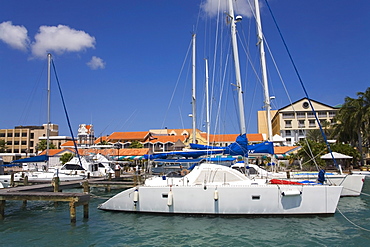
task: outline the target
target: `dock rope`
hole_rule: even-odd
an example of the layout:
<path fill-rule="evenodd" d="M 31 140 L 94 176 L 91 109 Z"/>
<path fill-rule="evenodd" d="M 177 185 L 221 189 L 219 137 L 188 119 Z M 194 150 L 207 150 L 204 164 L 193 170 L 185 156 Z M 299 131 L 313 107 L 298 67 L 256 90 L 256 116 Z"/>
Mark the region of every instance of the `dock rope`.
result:
<path fill-rule="evenodd" d="M 338 211 L 343 217 L 345 219 L 351 224 L 356 227 L 362 230 L 370 232 L 370 229 L 367 229 L 358 225 L 349 219 L 342 213 L 338 207 L 336 208 Z"/>

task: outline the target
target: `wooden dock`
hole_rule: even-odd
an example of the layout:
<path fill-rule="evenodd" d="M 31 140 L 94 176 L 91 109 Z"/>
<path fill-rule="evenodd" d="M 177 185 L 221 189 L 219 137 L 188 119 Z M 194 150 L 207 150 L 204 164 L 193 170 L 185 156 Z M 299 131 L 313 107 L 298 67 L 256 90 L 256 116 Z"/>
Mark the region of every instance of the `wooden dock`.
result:
<path fill-rule="evenodd" d="M 76 222 L 76 206 L 83 206 L 83 217 L 88 219 L 89 209 L 89 202 L 91 197 L 89 193 L 91 187 L 104 188 L 109 191 L 113 188 L 129 188 L 140 184 L 141 180 L 138 176 L 132 175 L 121 175 L 121 177 L 116 179 L 92 178 L 83 180 L 67 181 L 60 182 L 58 177 L 53 179 L 52 183 L 43 181 L 26 181 L 28 185 L 21 186 L 19 182 L 16 187 L 12 187 L 0 189 L 0 220 L 5 218 L 5 208 L 7 200 L 14 200 L 23 201 L 24 206 L 29 201 L 33 200 L 42 201 L 65 202 L 69 202 L 71 224 Z M 71 193 L 61 192 L 64 190 L 73 188 L 83 188 L 83 193 Z"/>

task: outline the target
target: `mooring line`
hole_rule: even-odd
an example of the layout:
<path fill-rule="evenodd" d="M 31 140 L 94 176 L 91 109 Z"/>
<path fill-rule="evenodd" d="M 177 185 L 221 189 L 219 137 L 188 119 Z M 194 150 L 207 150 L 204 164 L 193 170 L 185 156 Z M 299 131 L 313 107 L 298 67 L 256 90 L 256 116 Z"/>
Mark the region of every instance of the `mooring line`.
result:
<path fill-rule="evenodd" d="M 338 207 L 337 208 L 337 209 L 342 216 L 350 223 L 354 226 L 362 230 L 370 232 L 370 229 L 366 229 L 366 228 L 360 226 L 353 222 L 349 219 L 342 213 Z"/>

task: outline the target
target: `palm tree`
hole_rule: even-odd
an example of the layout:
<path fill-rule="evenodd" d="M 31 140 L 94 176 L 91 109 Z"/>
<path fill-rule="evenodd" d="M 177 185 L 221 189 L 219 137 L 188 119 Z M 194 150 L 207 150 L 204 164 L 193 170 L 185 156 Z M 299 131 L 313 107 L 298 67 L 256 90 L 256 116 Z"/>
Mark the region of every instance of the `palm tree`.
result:
<path fill-rule="evenodd" d="M 370 133 L 369 121 L 370 117 L 370 87 L 364 92 L 366 93 L 358 92 L 357 95 L 360 96 L 356 99 L 349 97 L 345 97 L 345 102 L 339 111 L 336 117 L 336 121 L 338 122 L 335 126 L 334 133 L 339 141 L 342 142 L 349 143 L 353 146 L 357 147 L 360 153 L 363 153 L 363 146 L 368 146 L 370 139 L 369 135 Z M 363 158 L 361 154 L 361 162 L 363 165 Z"/>
<path fill-rule="evenodd" d="M 42 151 L 47 149 L 47 142 L 46 140 L 42 140 L 36 145 L 36 149 L 39 151 Z M 49 149 L 55 149 L 57 148 L 54 144 L 49 142 Z"/>
<path fill-rule="evenodd" d="M 7 149 L 7 148 L 5 140 L 1 139 L 0 140 L 0 153 L 5 153 Z"/>

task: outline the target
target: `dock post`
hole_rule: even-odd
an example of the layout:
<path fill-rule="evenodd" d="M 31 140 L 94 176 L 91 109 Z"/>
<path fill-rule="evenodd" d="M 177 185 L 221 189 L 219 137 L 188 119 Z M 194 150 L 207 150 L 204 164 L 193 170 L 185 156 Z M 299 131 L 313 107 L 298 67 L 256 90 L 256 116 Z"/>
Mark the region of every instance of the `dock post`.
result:
<path fill-rule="evenodd" d="M 71 223 L 76 223 L 76 206 L 74 202 L 70 202 L 69 204 L 70 208 L 70 217 Z"/>
<path fill-rule="evenodd" d="M 85 219 L 89 218 L 89 204 L 87 203 L 83 205 L 84 217 Z"/>
<path fill-rule="evenodd" d="M 24 178 L 24 182 L 23 180 L 24 186 L 26 186 L 28 185 L 28 177 L 27 174 Z"/>
<path fill-rule="evenodd" d="M 6 201 L 4 200 L 0 200 L 0 220 L 3 220 L 5 216 L 5 207 Z"/>
<path fill-rule="evenodd" d="M 54 188 L 54 192 L 59 192 L 59 177 L 54 177 L 52 181 L 52 184 Z"/>
<path fill-rule="evenodd" d="M 12 171 L 11 176 L 11 178 L 10 187 L 14 187 L 15 185 L 14 178 L 14 174 Z"/>
<path fill-rule="evenodd" d="M 89 185 L 88 180 L 85 180 L 83 183 L 83 192 L 85 193 L 89 193 Z"/>

